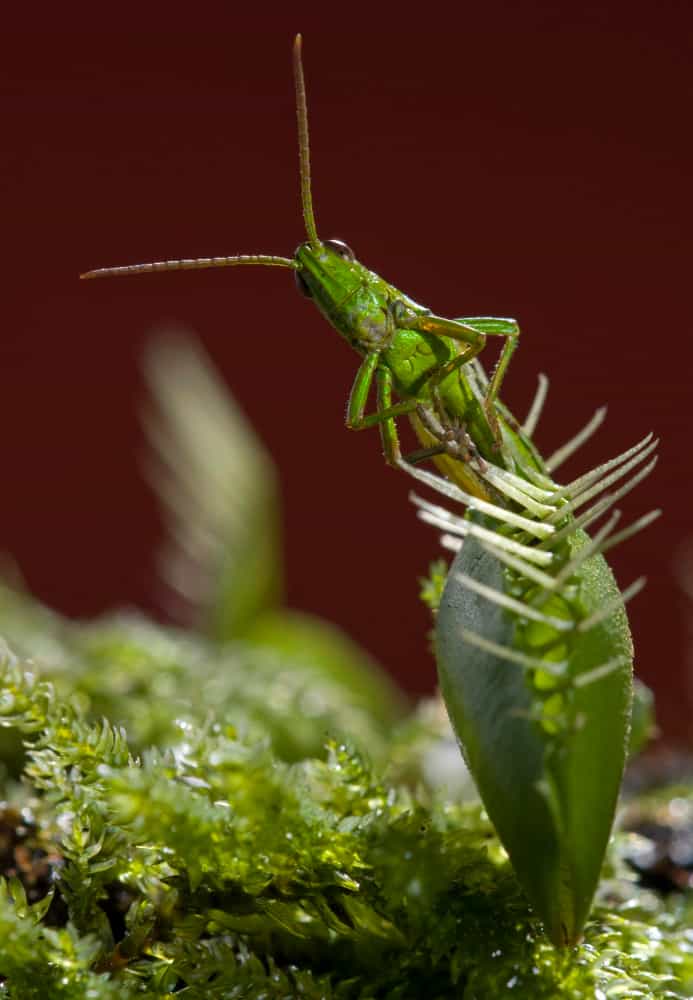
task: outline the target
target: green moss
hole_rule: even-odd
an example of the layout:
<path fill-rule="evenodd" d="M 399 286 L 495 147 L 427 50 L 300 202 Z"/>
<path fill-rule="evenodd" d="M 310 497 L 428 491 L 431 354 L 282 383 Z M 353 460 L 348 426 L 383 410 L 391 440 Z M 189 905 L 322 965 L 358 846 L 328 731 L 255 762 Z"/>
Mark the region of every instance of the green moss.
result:
<path fill-rule="evenodd" d="M 104 998 L 133 996 L 203 998 L 305 998 L 528 997 L 686 997 L 693 988 L 693 943 L 689 930 L 693 904 L 683 893 L 665 900 L 639 887 L 621 859 L 623 841 L 616 841 L 584 943 L 573 952 L 558 952 L 548 944 L 479 805 L 454 802 L 432 791 L 418 776 L 416 788 L 387 778 L 385 768 L 351 745 L 328 738 L 340 727 L 339 711 L 326 727 L 324 716 L 300 718 L 308 745 L 327 741 L 327 751 L 281 756 L 272 745 L 272 716 L 240 733 L 241 709 L 230 723 L 225 702 L 216 713 L 207 701 L 182 717 L 176 691 L 153 698 L 156 671 L 174 649 L 183 689 L 192 687 L 200 666 L 197 644 L 151 624 L 137 626 L 110 622 L 110 644 L 100 643 L 101 698 L 121 714 L 127 700 L 133 720 L 152 710 L 164 739 L 158 749 L 134 749 L 124 729 L 91 714 L 95 672 L 76 670 L 69 696 L 66 670 L 59 675 L 61 694 L 8 652 L 4 659 L 0 722 L 27 742 L 22 785 L 6 782 L 7 814 L 32 827 L 33 858 L 51 859 L 52 878 L 30 879 L 36 860 L 15 867 L 20 880 L 0 882 L 0 995 L 16 998 Z M 419 722 L 407 724 L 390 745 L 401 761 L 408 738 L 412 763 L 437 737 Z M 74 627 L 73 644 L 93 649 L 96 626 Z M 237 663 L 236 692 L 256 683 Z M 151 650 L 149 683 L 143 682 L 142 650 Z M 295 705 L 275 715 L 282 733 Z M 3 875 L 14 874 L 6 851 Z M 351 710 L 342 697 L 343 723 Z"/>
<path fill-rule="evenodd" d="M 153 744 L 165 745 L 178 738 L 180 725 L 214 711 L 243 738 L 255 742 L 268 739 L 278 757 L 290 761 L 323 754 L 326 732 L 368 748 L 371 757 L 382 760 L 387 752 L 387 731 L 404 712 L 404 698 L 365 658 L 362 666 L 356 659 L 355 646 L 333 629 L 304 616 L 287 615 L 281 628 L 286 648 L 272 640 L 271 629 L 258 626 L 258 635 L 221 645 L 178 629 L 160 629 L 137 613 L 114 615 L 81 625 L 61 618 L 22 595 L 0 586 L 0 632 L 21 656 L 35 659 L 61 696 L 75 698 L 84 712 L 93 717 L 105 716 L 127 729 L 131 745 L 138 750 Z M 5 738 L 3 758 L 16 770 L 22 758 L 18 741 Z"/>

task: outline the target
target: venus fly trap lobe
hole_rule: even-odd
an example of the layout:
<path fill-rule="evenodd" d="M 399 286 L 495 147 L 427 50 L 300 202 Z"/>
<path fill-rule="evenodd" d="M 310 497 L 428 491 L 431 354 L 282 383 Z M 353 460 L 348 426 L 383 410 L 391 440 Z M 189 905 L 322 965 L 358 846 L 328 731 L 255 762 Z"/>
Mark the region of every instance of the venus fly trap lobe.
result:
<path fill-rule="evenodd" d="M 555 944 L 577 942 L 592 900 L 611 826 L 624 762 L 630 721 L 632 648 L 624 605 L 643 586 L 640 580 L 620 593 L 603 553 L 650 523 L 657 511 L 620 530 L 614 505 L 653 468 L 655 443 L 649 435 L 631 449 L 562 487 L 553 480 L 553 471 L 596 430 L 604 415 L 601 410 L 579 434 L 545 461 L 532 441 L 548 385 L 544 376 L 524 425 L 517 421 L 498 396 L 520 333 L 516 320 L 491 317 L 449 319 L 435 315 L 361 264 L 345 243 L 318 237 L 311 196 L 308 125 L 299 35 L 294 48 L 302 207 L 307 238 L 291 258 L 264 254 L 165 261 L 88 271 L 84 278 L 254 264 L 292 269 L 299 289 L 362 358 L 349 398 L 347 427 L 358 430 L 379 426 L 385 459 L 467 510 L 459 515 L 415 496 L 421 518 L 443 531 L 443 544 L 457 552 L 440 605 L 436 633 L 439 678 L 450 716 L 486 806 L 525 889 Z M 490 378 L 478 359 L 490 335 L 504 338 L 500 358 Z M 420 444 L 418 451 L 402 457 L 397 420 L 407 414 Z M 611 511 L 609 519 L 590 537 L 585 529 Z M 378 393 L 375 412 L 365 413 L 374 382 Z M 442 477 L 420 467 L 430 458 Z"/>

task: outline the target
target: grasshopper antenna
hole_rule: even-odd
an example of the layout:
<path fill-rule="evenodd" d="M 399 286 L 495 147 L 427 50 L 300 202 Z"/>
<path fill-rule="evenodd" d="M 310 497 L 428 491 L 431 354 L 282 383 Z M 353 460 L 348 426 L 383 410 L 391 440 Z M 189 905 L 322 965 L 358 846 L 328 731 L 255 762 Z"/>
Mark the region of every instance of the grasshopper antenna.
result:
<path fill-rule="evenodd" d="M 319 244 L 312 202 L 308 121 L 306 93 L 302 62 L 302 37 L 300 33 L 295 36 L 293 51 L 293 61 L 299 146 L 299 156 L 302 206 L 305 226 L 309 240 L 312 245 Z"/>
<path fill-rule="evenodd" d="M 259 255 L 242 255 L 192 259 L 169 260 L 129 265 L 101 268 L 88 271 L 80 275 L 80 279 L 89 279 L 101 277 L 184 270 L 194 270 L 255 264 L 256 265 L 283 267 L 295 269 L 296 265 L 293 259 L 278 256 L 257 254 Z"/>

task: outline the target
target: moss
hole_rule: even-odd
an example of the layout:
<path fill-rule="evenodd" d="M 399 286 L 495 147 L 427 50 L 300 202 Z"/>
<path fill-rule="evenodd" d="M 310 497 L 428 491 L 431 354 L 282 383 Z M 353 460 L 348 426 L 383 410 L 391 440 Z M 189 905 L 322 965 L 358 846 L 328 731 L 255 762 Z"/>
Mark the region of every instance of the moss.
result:
<path fill-rule="evenodd" d="M 335 657 L 335 635 L 329 634 L 329 649 L 314 651 L 316 625 L 308 618 L 311 629 L 303 644 L 284 649 L 277 644 L 244 638 L 220 645 L 192 633 L 173 628 L 161 629 L 137 613 L 113 615 L 79 625 L 61 618 L 22 595 L 0 586 L 0 632 L 21 656 L 35 659 L 61 696 L 76 699 L 83 711 L 93 717 L 105 716 L 118 725 L 126 726 L 131 744 L 136 750 L 155 744 L 163 746 L 178 738 L 180 725 L 214 711 L 242 737 L 252 741 L 268 739 L 279 758 L 291 761 L 322 754 L 326 732 L 369 748 L 370 756 L 381 760 L 387 752 L 387 731 L 403 712 L 405 703 L 398 691 L 373 669 L 368 685 L 362 681 L 369 664 L 353 664 L 349 673 Z M 19 742 L 6 737 L 4 758 L 17 770 L 21 756 Z M 337 635 L 339 652 L 347 639 Z"/>
<path fill-rule="evenodd" d="M 285 736 L 273 747 L 273 724 L 285 735 L 292 717 L 303 730 L 302 745 L 323 746 L 331 730 L 343 729 L 352 709 L 345 696 L 326 727 L 324 716 L 298 717 L 291 699 L 258 724 L 243 686 L 256 684 L 242 664 L 220 649 L 216 666 L 233 671 L 239 706 L 248 705 L 248 726 L 241 725 L 242 707 L 230 722 L 226 702 L 215 712 L 208 701 L 181 717 L 179 694 L 195 685 L 200 663 L 198 646 L 161 627 L 108 622 L 108 647 L 100 644 L 98 661 L 104 683 L 99 705 L 135 721 L 151 709 L 162 741 L 148 750 L 116 723 L 93 716 L 95 673 L 82 664 L 68 684 L 68 670 L 59 671 L 59 690 L 7 651 L 4 660 L 0 718 L 6 729 L 22 735 L 26 751 L 21 785 L 6 779 L 5 826 L 22 826 L 29 853 L 3 852 L 5 881 L 0 895 L 0 971 L 3 994 L 14 998 L 206 997 L 409 998 L 422 997 L 686 997 L 693 988 L 692 902 L 683 892 L 663 898 L 637 885 L 635 873 L 624 862 L 628 838 L 616 839 L 583 945 L 568 953 L 548 945 L 479 804 L 455 802 L 433 790 L 413 766 L 439 737 L 418 719 L 388 738 L 363 708 L 361 712 L 401 764 L 409 739 L 409 782 L 393 779 L 394 771 L 352 744 L 332 739 L 318 752 L 284 754 Z M 174 650 L 180 688 L 153 700 L 158 666 Z M 71 645 L 91 650 L 98 626 L 68 628 Z M 143 649 L 151 650 L 148 681 L 142 668 Z M 50 619 L 51 642 L 58 643 L 59 619 Z"/>

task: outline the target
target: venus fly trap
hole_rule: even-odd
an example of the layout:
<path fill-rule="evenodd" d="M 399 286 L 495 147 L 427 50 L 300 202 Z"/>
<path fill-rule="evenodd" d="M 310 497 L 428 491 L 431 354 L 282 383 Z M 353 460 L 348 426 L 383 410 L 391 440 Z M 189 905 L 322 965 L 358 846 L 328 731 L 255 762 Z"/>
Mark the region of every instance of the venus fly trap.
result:
<path fill-rule="evenodd" d="M 652 470 L 656 443 L 649 436 L 624 453 L 562 487 L 554 480 L 553 471 L 599 427 L 602 410 L 575 438 L 544 461 L 532 439 L 548 386 L 543 376 L 528 418 L 520 425 L 498 396 L 520 332 L 515 320 L 489 317 L 444 319 L 408 297 L 360 263 L 344 242 L 319 238 L 312 207 L 306 101 L 299 35 L 294 46 L 302 205 L 307 238 L 291 258 L 264 254 L 166 261 L 90 271 L 83 277 L 256 264 L 293 270 L 297 286 L 362 358 L 350 395 L 346 426 L 356 430 L 379 426 L 385 459 L 467 510 L 459 515 L 415 496 L 421 518 L 443 531 L 443 545 L 457 552 L 439 607 L 436 635 L 439 676 L 448 711 L 487 808 L 526 891 L 556 944 L 573 944 L 579 939 L 593 896 L 611 826 L 627 748 L 632 694 L 632 647 L 624 605 L 644 585 L 641 579 L 620 593 L 603 554 L 654 520 L 656 511 L 619 530 L 615 504 Z M 489 335 L 504 338 L 499 362 L 489 379 L 478 359 Z M 397 421 L 407 415 L 420 444 L 417 452 L 402 457 Z M 375 412 L 365 413 L 374 382 L 378 393 Z M 431 459 L 442 477 L 420 467 Z M 586 531 L 604 515 L 609 517 L 590 535 Z"/>

